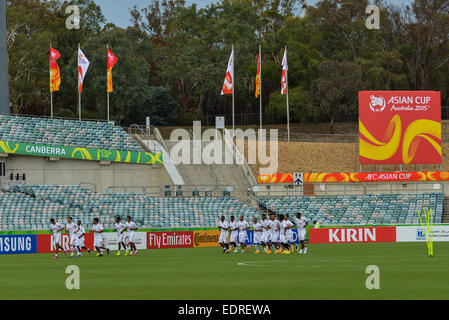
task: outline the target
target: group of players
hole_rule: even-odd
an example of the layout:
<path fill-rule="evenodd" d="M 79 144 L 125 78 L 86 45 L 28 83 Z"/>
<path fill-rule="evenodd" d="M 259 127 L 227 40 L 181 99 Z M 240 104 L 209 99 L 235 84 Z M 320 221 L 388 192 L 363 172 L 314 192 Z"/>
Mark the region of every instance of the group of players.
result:
<path fill-rule="evenodd" d="M 309 221 L 298 212 L 293 222 L 291 221 L 288 214 L 276 216 L 274 213 L 269 214 L 269 219 L 266 214 L 262 214 L 260 223 L 256 217 L 253 220 L 254 239 L 253 243 L 255 247 L 255 254 L 261 253 L 258 246 L 262 245 L 265 253 L 272 253 L 272 247 L 275 254 L 290 254 L 297 248 L 299 254 L 306 254 L 307 250 L 304 243 L 306 234 L 306 227 Z M 247 239 L 247 232 L 250 228 L 249 223 L 245 221 L 243 216 L 239 216 L 239 222 L 235 221 L 234 216 L 230 216 L 230 222 L 226 221 L 224 216 L 222 216 L 219 223 L 218 227 L 220 231 L 220 235 L 219 242 L 223 249 L 223 253 L 227 253 L 231 252 L 232 248 L 235 248 L 234 252 L 237 253 L 239 245 L 243 255 L 246 249 L 250 250 L 250 246 L 247 246 L 245 242 Z M 293 228 L 297 227 L 300 248 L 297 247 L 293 239 Z"/>
<path fill-rule="evenodd" d="M 72 217 L 68 217 L 66 225 L 56 222 L 54 218 L 50 219 L 51 224 L 50 228 L 53 233 L 55 246 L 55 254 L 53 258 L 57 259 L 59 250 L 63 251 L 65 256 L 67 254 L 67 250 L 62 246 L 61 239 L 61 232 L 65 231 L 69 233 L 70 241 L 70 247 L 71 253 L 69 257 L 74 257 L 76 251 L 76 257 L 81 257 L 82 255 L 81 251 L 84 249 L 90 254 L 91 249 L 85 246 L 85 237 L 86 231 L 79 219 L 75 225 Z M 125 255 L 137 255 L 138 251 L 134 242 L 134 232 L 138 229 L 136 224 L 129 215 L 127 216 L 125 224 L 122 222 L 120 217 L 116 217 L 114 230 L 117 232 L 117 238 L 118 250 L 116 255 L 120 255 L 122 248 L 125 250 Z M 94 235 L 94 248 L 97 253 L 96 255 L 100 258 L 105 250 L 109 256 L 110 249 L 105 247 L 103 236 L 104 228 L 98 218 L 94 218 L 92 224 L 91 231 Z M 124 232 L 126 229 L 128 232 L 128 240 L 129 246 L 125 245 Z"/>

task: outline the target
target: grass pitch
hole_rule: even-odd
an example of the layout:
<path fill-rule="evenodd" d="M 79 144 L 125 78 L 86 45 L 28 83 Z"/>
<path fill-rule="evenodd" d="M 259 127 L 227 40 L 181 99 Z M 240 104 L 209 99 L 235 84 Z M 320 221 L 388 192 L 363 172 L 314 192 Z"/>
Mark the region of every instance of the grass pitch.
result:
<path fill-rule="evenodd" d="M 51 259 L 51 254 L 11 255 L 0 256 L 0 299 L 228 299 L 445 299 L 449 299 L 449 243 L 434 243 L 435 258 L 428 258 L 425 243 L 388 244 L 362 244 L 310 245 L 307 255 L 292 254 L 288 255 L 261 254 L 257 255 L 252 253 L 223 255 L 220 248 L 167 249 L 163 250 L 142 250 L 137 257 L 111 255 L 100 258 L 85 253 L 83 257 L 78 259 L 61 256 L 58 260 Z M 80 290 L 68 290 L 65 286 L 67 265 L 76 264 L 80 269 Z M 380 290 L 367 290 L 365 286 L 367 276 L 364 269 L 369 265 L 377 265 L 380 270 Z"/>

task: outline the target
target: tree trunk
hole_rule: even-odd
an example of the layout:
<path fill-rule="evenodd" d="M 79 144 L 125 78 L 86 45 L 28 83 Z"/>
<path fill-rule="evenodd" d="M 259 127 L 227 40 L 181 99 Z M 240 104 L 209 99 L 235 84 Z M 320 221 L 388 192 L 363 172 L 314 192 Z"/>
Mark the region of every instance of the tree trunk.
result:
<path fill-rule="evenodd" d="M 335 123 L 335 118 L 333 117 L 331 117 L 330 126 L 330 134 L 334 134 L 335 132 L 335 127 L 334 129 Z"/>
<path fill-rule="evenodd" d="M 198 106 L 197 113 L 197 117 L 196 115 L 197 120 L 201 120 L 202 107 L 203 103 L 204 94 L 202 92 L 200 95 Z"/>

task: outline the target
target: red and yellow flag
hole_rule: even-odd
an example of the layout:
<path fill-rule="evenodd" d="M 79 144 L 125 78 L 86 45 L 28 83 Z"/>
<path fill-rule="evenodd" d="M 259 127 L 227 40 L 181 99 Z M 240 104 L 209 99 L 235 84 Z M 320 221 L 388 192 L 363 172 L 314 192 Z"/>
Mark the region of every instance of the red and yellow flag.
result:
<path fill-rule="evenodd" d="M 256 84 L 255 97 L 258 98 L 260 94 L 260 87 L 261 83 L 260 83 L 261 65 L 261 57 L 259 52 L 258 62 L 256 78 Z"/>
<path fill-rule="evenodd" d="M 113 92 L 112 73 L 112 69 L 117 62 L 118 62 L 118 58 L 108 49 L 107 50 L 107 92 Z"/>
<path fill-rule="evenodd" d="M 61 56 L 61 55 L 56 49 L 52 48 L 50 48 L 50 88 L 51 92 L 59 91 L 61 80 L 60 70 L 57 61 Z"/>

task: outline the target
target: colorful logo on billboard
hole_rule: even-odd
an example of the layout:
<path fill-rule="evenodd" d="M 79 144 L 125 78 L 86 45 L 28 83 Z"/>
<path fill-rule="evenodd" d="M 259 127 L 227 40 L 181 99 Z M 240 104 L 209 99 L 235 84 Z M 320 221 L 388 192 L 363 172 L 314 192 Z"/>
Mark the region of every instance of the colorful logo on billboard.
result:
<path fill-rule="evenodd" d="M 440 92 L 430 91 L 360 91 L 359 96 L 359 155 L 361 164 L 441 164 L 441 101 Z"/>
<path fill-rule="evenodd" d="M 194 231 L 194 237 L 193 235 L 194 243 L 194 247 L 216 247 L 220 246 L 219 243 L 220 231 L 218 230 L 208 230 L 200 231 L 202 230 L 198 231 Z"/>
<path fill-rule="evenodd" d="M 386 105 L 385 99 L 382 96 L 378 97 L 377 97 L 373 95 L 370 98 L 370 103 L 369 105 L 372 111 L 376 112 L 380 112 L 384 110 Z"/>

